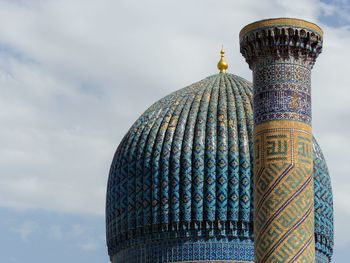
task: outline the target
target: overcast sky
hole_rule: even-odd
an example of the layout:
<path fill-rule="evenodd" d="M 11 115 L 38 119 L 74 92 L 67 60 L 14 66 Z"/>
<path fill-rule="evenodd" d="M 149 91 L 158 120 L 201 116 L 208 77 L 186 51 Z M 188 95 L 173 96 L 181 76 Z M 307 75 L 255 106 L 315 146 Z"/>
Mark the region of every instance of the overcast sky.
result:
<path fill-rule="evenodd" d="M 313 97 L 313 129 L 327 159 L 332 179 L 335 202 L 336 232 L 336 246 L 334 262 L 348 262 L 348 249 L 350 245 L 350 178 L 348 172 L 350 141 L 350 82 L 349 73 L 350 47 L 350 0 L 323 1 L 313 0 L 254 0 L 196 0 L 143 0 L 0 0 L 0 229 L 0 262 L 26 262 L 31 263 L 52 262 L 107 262 L 104 234 L 104 211 L 107 176 L 112 156 L 123 135 L 142 112 L 154 102 L 167 94 L 215 73 L 221 45 L 225 46 L 230 72 L 251 80 L 251 72 L 239 52 L 238 33 L 243 26 L 253 21 L 273 17 L 295 17 L 317 22 L 324 30 L 324 48 L 314 68 L 312 77 Z"/>

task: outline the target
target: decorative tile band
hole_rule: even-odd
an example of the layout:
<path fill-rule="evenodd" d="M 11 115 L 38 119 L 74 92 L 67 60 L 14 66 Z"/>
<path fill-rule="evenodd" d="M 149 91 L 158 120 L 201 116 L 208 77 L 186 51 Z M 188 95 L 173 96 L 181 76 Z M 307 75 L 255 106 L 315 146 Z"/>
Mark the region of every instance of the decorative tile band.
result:
<path fill-rule="evenodd" d="M 314 216 L 313 197 L 314 192 L 313 183 L 311 116 L 311 69 L 312 65 L 298 59 L 294 53 L 288 53 L 283 59 L 269 54 L 265 57 L 252 60 L 250 65 L 253 70 L 254 88 L 254 167 L 255 172 L 254 181 L 254 219 L 255 261 L 259 263 L 268 262 L 291 262 L 298 261 L 315 262 Z M 282 47 L 276 47 L 280 52 Z"/>
<path fill-rule="evenodd" d="M 300 63 L 288 63 L 278 60 L 276 61 L 265 62 L 258 63 L 253 66 L 254 92 L 254 122 L 257 124 L 267 121 L 274 120 L 283 120 L 300 121 L 311 125 L 311 97 L 310 82 L 311 70 Z"/>
<path fill-rule="evenodd" d="M 296 86 L 298 91 L 306 93 L 310 93 L 311 83 L 311 69 L 307 66 L 303 65 L 305 64 L 300 61 L 292 58 L 289 61 L 269 59 L 260 61 L 254 65 L 254 70 L 253 81 L 255 85 L 256 90 L 254 91 L 258 94 L 263 91 L 267 89 L 289 89 L 285 85 L 286 83 L 300 84 Z M 270 88 L 269 85 L 274 85 Z"/>
<path fill-rule="evenodd" d="M 255 218 L 254 230 L 255 250 L 255 262 L 293 262 L 298 259 L 302 259 L 306 262 L 314 262 L 315 253 L 314 238 L 313 184 L 312 167 L 312 142 L 311 127 L 305 123 L 288 121 L 270 121 L 256 126 L 254 134 L 255 160 L 255 176 L 254 180 L 255 190 L 254 194 Z"/>
<path fill-rule="evenodd" d="M 177 262 L 186 263 L 253 263 L 253 261 L 241 261 L 233 260 L 235 261 L 229 260 L 209 260 L 211 261 L 206 260 L 202 261 L 204 260 L 198 260 L 194 261 L 182 261 L 172 262 L 175 263 L 179 263 Z"/>
<path fill-rule="evenodd" d="M 311 70 L 318 56 L 322 50 L 323 32 L 318 26 L 312 23 L 297 19 L 282 18 L 259 21 L 248 25 L 240 32 L 240 50 L 253 72 L 254 128 L 254 237 L 255 247 L 255 262 L 259 263 L 270 262 L 315 262 L 314 211 L 314 193 L 311 118 Z"/>
<path fill-rule="evenodd" d="M 179 262 L 228 262 L 232 263 L 245 262 L 253 262 L 254 254 L 254 244 L 252 240 L 248 239 L 211 239 L 207 240 L 175 239 L 169 239 L 167 240 L 158 240 L 153 242 L 139 243 L 131 247 L 121 251 L 112 257 L 112 263 L 156 263 Z"/>
<path fill-rule="evenodd" d="M 218 237 L 224 237 L 231 240 L 239 238 L 253 240 L 253 187 L 252 183 L 253 137 L 252 85 L 239 77 L 226 73 L 213 76 L 174 93 L 156 103 L 136 122 L 119 147 L 112 164 L 107 197 L 106 222 L 109 253 L 112 257 L 120 253 L 123 254 L 140 244 L 152 244 L 161 240 L 177 239 L 185 241 L 191 239 L 206 241 Z M 331 258 L 333 243 L 333 227 L 332 192 L 324 159 L 314 145 L 315 169 L 319 168 L 315 177 L 315 201 L 316 253 L 321 252 Z M 263 88 L 260 92 L 271 89 L 286 90 L 282 79 L 272 80 L 262 77 Z M 309 92 L 307 79 L 291 78 L 299 92 Z M 206 209 L 215 210 L 215 221 L 204 220 L 206 216 L 213 217 Z M 301 65 L 297 69 L 304 70 L 300 75 L 308 74 L 308 68 Z M 216 186 L 215 191 L 209 191 L 214 177 Z M 158 257 L 166 259 L 169 251 L 161 249 L 165 254 Z M 205 205 L 207 199 L 211 200 L 216 196 L 215 205 L 211 202 Z M 269 66 L 261 62 L 261 66 Z M 157 220 L 152 224 L 152 218 Z M 216 168 L 214 174 L 213 163 Z M 119 261 L 125 263 L 129 261 Z"/>
<path fill-rule="evenodd" d="M 253 261 L 240 261 L 224 260 L 226 261 L 218 260 L 211 260 L 209 261 L 185 261 L 187 262 L 182 261 L 181 263 L 253 263 Z M 175 263 L 179 263 L 180 261 L 178 262 L 172 262 Z"/>

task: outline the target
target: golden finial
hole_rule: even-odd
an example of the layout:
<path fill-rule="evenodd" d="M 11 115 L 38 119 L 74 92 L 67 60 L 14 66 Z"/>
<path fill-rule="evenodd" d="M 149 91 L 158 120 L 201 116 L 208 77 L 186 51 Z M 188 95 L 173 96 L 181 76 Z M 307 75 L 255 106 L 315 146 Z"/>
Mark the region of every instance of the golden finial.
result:
<path fill-rule="evenodd" d="M 226 61 L 225 60 L 225 51 L 223 47 L 222 48 L 220 52 L 221 56 L 221 58 L 219 62 L 218 61 L 217 68 L 219 69 L 220 73 L 225 73 L 228 67 L 228 65 Z"/>

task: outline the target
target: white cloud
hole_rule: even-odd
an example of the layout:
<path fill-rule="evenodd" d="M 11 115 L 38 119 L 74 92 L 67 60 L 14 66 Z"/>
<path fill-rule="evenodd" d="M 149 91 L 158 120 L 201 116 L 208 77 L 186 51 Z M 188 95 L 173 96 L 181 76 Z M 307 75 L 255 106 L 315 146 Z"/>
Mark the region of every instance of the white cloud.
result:
<path fill-rule="evenodd" d="M 71 226 L 71 233 L 72 231 L 73 235 L 78 236 L 82 236 L 86 234 L 86 231 L 82 225 L 78 224 L 75 224 Z"/>
<path fill-rule="evenodd" d="M 97 240 L 90 238 L 79 244 L 79 246 L 82 250 L 87 251 L 94 251 L 98 249 L 99 247 L 99 242 L 98 244 Z"/>
<path fill-rule="evenodd" d="M 39 225 L 35 222 L 31 221 L 26 221 L 17 227 L 12 229 L 12 231 L 18 234 L 23 241 L 27 241 L 29 237 L 39 229 Z"/>
<path fill-rule="evenodd" d="M 248 23 L 262 18 L 283 16 L 298 17 L 317 22 L 317 17 L 321 14 L 331 15 L 340 12 L 338 7 L 313 0 L 308 1 L 296 0 L 291 2 L 279 0 L 259 1 L 209 1 L 166 1 L 154 0 L 142 2 L 133 0 L 113 1 L 106 0 L 44 1 L 37 0 L 28 2 L 18 1 L 0 1 L 0 127 L 0 206 L 21 209 L 43 209 L 66 212 L 103 214 L 106 184 L 109 167 L 116 146 L 131 124 L 150 104 L 168 93 L 216 72 L 219 48 L 223 42 L 227 51 L 230 71 L 251 80 L 251 73 L 239 52 L 238 39 L 239 30 Z M 336 203 L 336 214 L 339 219 L 347 217 L 346 192 L 350 187 L 347 171 L 350 126 L 347 122 L 350 112 L 350 98 L 347 60 L 350 56 L 350 35 L 348 27 L 334 28 L 321 24 L 325 31 L 324 51 L 316 64 L 313 74 L 313 103 L 314 129 L 326 156 L 332 176 Z M 350 232 L 345 220 L 338 220 L 337 229 L 345 234 L 339 240 L 343 245 Z M 94 247 L 93 242 L 87 242 L 85 248 Z"/>
<path fill-rule="evenodd" d="M 75 225 L 71 225 L 69 233 L 71 237 L 77 240 L 77 245 L 81 250 L 86 251 L 94 251 L 100 248 L 100 243 L 104 244 L 105 242 L 105 238 L 104 234 L 102 239 L 100 235 L 96 235 L 96 233 L 91 229 L 84 226 L 80 224 L 73 224 Z"/>
<path fill-rule="evenodd" d="M 63 235 L 62 228 L 60 225 L 54 225 L 49 228 L 49 231 L 52 238 L 58 240 L 62 239 Z"/>

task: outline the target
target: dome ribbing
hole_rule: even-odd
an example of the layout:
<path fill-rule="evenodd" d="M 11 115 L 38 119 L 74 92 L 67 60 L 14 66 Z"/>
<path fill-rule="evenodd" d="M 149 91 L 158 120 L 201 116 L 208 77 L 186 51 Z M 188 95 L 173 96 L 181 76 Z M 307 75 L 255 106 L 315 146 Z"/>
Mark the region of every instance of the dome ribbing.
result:
<path fill-rule="evenodd" d="M 329 174 L 327 165 L 324 157 L 320 147 L 316 140 L 314 138 L 313 143 L 313 169 L 314 179 L 315 203 L 314 207 L 315 213 L 315 233 L 316 249 L 326 255 L 330 259 L 333 253 L 334 239 L 333 199 L 331 181 Z"/>
<path fill-rule="evenodd" d="M 133 125 L 120 144 L 112 162 L 108 184 L 106 209 L 107 239 L 110 257 L 142 243 L 144 251 L 160 250 L 155 245 L 170 242 L 164 252 L 170 254 L 174 260 L 182 261 L 182 256 L 176 254 L 171 248 L 175 247 L 179 250 L 180 245 L 171 243 L 178 238 L 201 246 L 198 240 L 207 240 L 214 242 L 219 241 L 237 249 L 234 260 L 253 260 L 253 244 L 252 217 L 253 201 L 252 196 L 253 158 L 252 137 L 253 127 L 252 88 L 251 83 L 237 76 L 229 74 L 217 74 L 175 92 L 153 104 Z M 325 163 L 322 155 L 314 155 L 315 170 L 321 179 L 314 182 L 319 185 L 315 189 L 315 206 L 325 206 L 322 202 L 327 202 L 327 210 L 332 205 L 329 198 L 317 198 L 317 193 L 325 191 L 331 195 L 330 187 L 327 183 L 328 173 L 324 168 Z M 331 224 L 324 221 L 324 210 L 315 215 L 315 231 L 332 241 Z M 320 241 L 318 250 L 328 256 L 331 251 L 332 243 Z M 223 253 L 221 257 L 213 257 L 212 259 L 226 259 L 230 256 Z M 153 244 L 154 249 L 147 247 L 147 243 Z M 326 232 L 322 229 L 325 223 L 328 227 Z M 196 260 L 194 257 L 187 260 Z"/>

